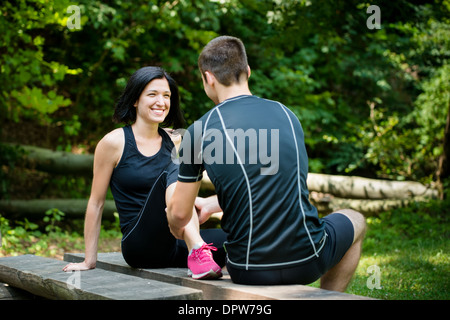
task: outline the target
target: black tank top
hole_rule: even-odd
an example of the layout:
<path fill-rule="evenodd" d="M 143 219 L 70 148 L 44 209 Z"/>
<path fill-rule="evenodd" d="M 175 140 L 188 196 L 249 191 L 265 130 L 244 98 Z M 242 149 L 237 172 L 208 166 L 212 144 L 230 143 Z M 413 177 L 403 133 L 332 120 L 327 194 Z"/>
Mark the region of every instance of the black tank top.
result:
<path fill-rule="evenodd" d="M 128 225 L 139 213 L 154 183 L 161 174 L 167 173 L 166 182 L 166 187 L 177 181 L 178 169 L 178 165 L 172 162 L 171 155 L 174 145 L 168 133 L 162 128 L 157 129 L 162 138 L 162 142 L 160 150 L 154 155 L 149 157 L 145 156 L 138 150 L 134 135 L 131 126 L 123 127 L 125 138 L 125 143 L 123 153 L 119 162 L 113 171 L 110 182 L 110 187 L 119 215 L 121 230 L 125 230 Z M 165 202 L 165 199 L 160 200 Z"/>

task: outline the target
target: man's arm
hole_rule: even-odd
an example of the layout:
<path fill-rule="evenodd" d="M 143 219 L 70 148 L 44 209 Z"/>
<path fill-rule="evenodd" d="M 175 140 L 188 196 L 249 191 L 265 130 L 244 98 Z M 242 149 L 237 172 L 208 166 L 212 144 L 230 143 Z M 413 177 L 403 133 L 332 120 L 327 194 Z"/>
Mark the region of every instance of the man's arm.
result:
<path fill-rule="evenodd" d="M 179 239 L 183 239 L 184 227 L 188 224 L 192 217 L 194 204 L 201 184 L 201 181 L 187 183 L 178 181 L 172 196 L 169 201 L 167 209 L 167 217 L 169 224 L 170 229 L 172 233 L 175 237 Z"/>

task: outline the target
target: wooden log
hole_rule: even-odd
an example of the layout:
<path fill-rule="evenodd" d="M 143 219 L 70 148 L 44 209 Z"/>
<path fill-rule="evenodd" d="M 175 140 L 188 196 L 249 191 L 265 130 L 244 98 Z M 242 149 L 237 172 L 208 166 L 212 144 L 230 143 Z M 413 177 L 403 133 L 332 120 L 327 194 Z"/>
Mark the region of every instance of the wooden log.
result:
<path fill-rule="evenodd" d="M 67 218 L 71 219 L 80 219 L 84 218 L 87 202 L 87 200 L 81 199 L 39 199 L 37 200 L 0 200 L 0 213 L 11 219 L 41 219 L 47 210 L 56 208 L 65 213 Z M 332 197 L 319 198 L 311 197 L 311 201 L 317 208 L 320 214 L 325 215 L 339 210 L 345 208 L 353 209 L 360 212 L 366 216 L 373 216 L 383 212 L 406 206 L 414 202 L 425 201 L 428 199 L 423 197 L 418 197 L 407 199 L 383 199 L 379 200 L 357 199 L 345 199 Z M 113 200 L 106 200 L 102 219 L 115 220 L 114 213 L 117 211 Z M 201 226 L 204 228 L 213 228 L 218 226 L 222 217 L 222 213 L 217 213 L 210 216 L 212 217 Z"/>
<path fill-rule="evenodd" d="M 368 178 L 353 176 L 331 175 L 314 173 L 309 173 L 307 182 L 309 191 L 314 191 L 332 194 L 337 197 L 351 199 L 406 199 L 420 196 L 425 197 L 438 198 L 438 191 L 432 188 L 426 186 L 418 182 L 410 181 L 394 181 Z M 94 155 L 79 155 L 66 152 L 61 152 L 30 146 L 21 146 L 26 152 L 25 162 L 27 165 L 42 171 L 60 174 L 92 174 L 93 160 Z M 214 191 L 214 186 L 205 171 L 201 189 Z"/>
<path fill-rule="evenodd" d="M 36 298 L 37 297 L 24 290 L 16 288 L 4 283 L 0 283 L 0 301 L 5 300 L 31 300 Z"/>
<path fill-rule="evenodd" d="M 347 208 L 355 210 L 361 213 L 365 216 L 372 216 L 377 214 L 381 212 L 389 211 L 394 209 L 404 207 L 411 203 L 418 201 L 423 201 L 423 199 L 416 198 L 406 199 L 391 199 L 375 200 L 353 199 L 342 199 L 336 198 L 331 201 L 329 208 L 331 212 L 335 212 L 340 209 Z"/>
<path fill-rule="evenodd" d="M 26 166 L 41 171 L 57 174 L 83 174 L 92 175 L 93 169 L 93 163 L 94 155 L 90 154 L 74 154 L 69 152 L 55 151 L 39 147 L 22 145 L 20 146 L 25 152 L 25 156 L 23 159 Z"/>
<path fill-rule="evenodd" d="M 427 197 L 417 197 L 406 199 L 382 199 L 378 200 L 368 199 L 349 199 L 337 198 L 331 195 L 324 195 L 318 196 L 313 193 L 310 197 L 311 201 L 321 214 L 325 215 L 330 213 L 339 211 L 339 209 L 352 209 L 362 213 L 365 217 L 374 216 L 382 212 L 389 211 L 398 208 L 404 207 L 412 203 L 417 202 L 427 201 Z"/>
<path fill-rule="evenodd" d="M 438 191 L 428 187 L 418 182 L 410 181 L 395 181 L 376 179 L 372 179 L 354 176 L 330 175 L 309 173 L 307 182 L 309 190 L 319 192 L 332 194 L 337 197 L 341 198 L 360 199 L 406 199 L 416 197 L 427 197 L 436 198 L 438 195 Z"/>
<path fill-rule="evenodd" d="M 86 199 L 35 199 L 31 200 L 0 200 L 0 212 L 6 216 L 14 218 L 21 218 L 25 217 L 29 219 L 38 219 L 42 218 L 47 210 L 56 208 L 65 213 L 67 218 L 83 218 L 85 214 L 88 200 Z M 113 200 L 106 200 L 103 212 L 103 219 L 114 220 L 114 214 L 117 211 Z"/>
<path fill-rule="evenodd" d="M 410 199 L 416 197 L 423 197 L 438 198 L 438 191 L 422 184 L 418 182 L 410 181 L 393 181 L 377 179 L 372 179 L 355 176 L 329 175 L 325 174 L 309 173 L 307 183 L 309 191 L 312 191 L 331 194 L 339 198 L 354 199 Z M 209 190 L 214 190 L 214 186 L 205 171 L 202 182 L 202 188 Z"/>
<path fill-rule="evenodd" d="M 82 218 L 84 217 L 88 200 L 86 199 L 34 199 L 32 200 L 0 200 L 0 213 L 14 218 L 21 218 L 25 217 L 29 219 L 33 218 L 38 219 L 42 218 L 47 210 L 55 208 L 65 213 L 65 217 L 70 218 Z M 114 213 L 117 211 L 114 200 L 105 200 L 102 219 L 115 220 Z M 213 227 L 218 224 L 219 224 L 223 214 L 221 213 L 214 213 L 206 223 L 205 221 L 205 227 Z"/>

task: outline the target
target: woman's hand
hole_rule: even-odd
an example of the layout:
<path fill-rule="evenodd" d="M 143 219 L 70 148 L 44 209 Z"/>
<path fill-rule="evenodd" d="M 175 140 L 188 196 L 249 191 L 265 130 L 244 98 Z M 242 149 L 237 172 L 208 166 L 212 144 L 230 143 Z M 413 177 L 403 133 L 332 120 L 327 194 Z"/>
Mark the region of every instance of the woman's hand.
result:
<path fill-rule="evenodd" d="M 76 271 L 83 271 L 93 269 L 95 268 L 95 263 L 94 265 L 90 264 L 88 264 L 84 261 L 80 263 L 70 263 L 66 265 L 63 269 L 63 271 L 67 272 Z"/>

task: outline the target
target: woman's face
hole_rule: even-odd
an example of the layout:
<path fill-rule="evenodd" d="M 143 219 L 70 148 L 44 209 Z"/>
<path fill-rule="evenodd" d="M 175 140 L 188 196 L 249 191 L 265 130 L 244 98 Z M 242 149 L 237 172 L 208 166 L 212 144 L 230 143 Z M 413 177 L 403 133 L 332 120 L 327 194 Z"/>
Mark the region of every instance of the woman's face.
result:
<path fill-rule="evenodd" d="M 148 83 L 142 92 L 138 100 L 135 104 L 137 117 L 148 122 L 155 123 L 162 123 L 168 114 L 170 109 L 170 101 L 171 93 L 169 85 L 167 79 L 163 78 L 164 79 L 155 79 Z"/>

